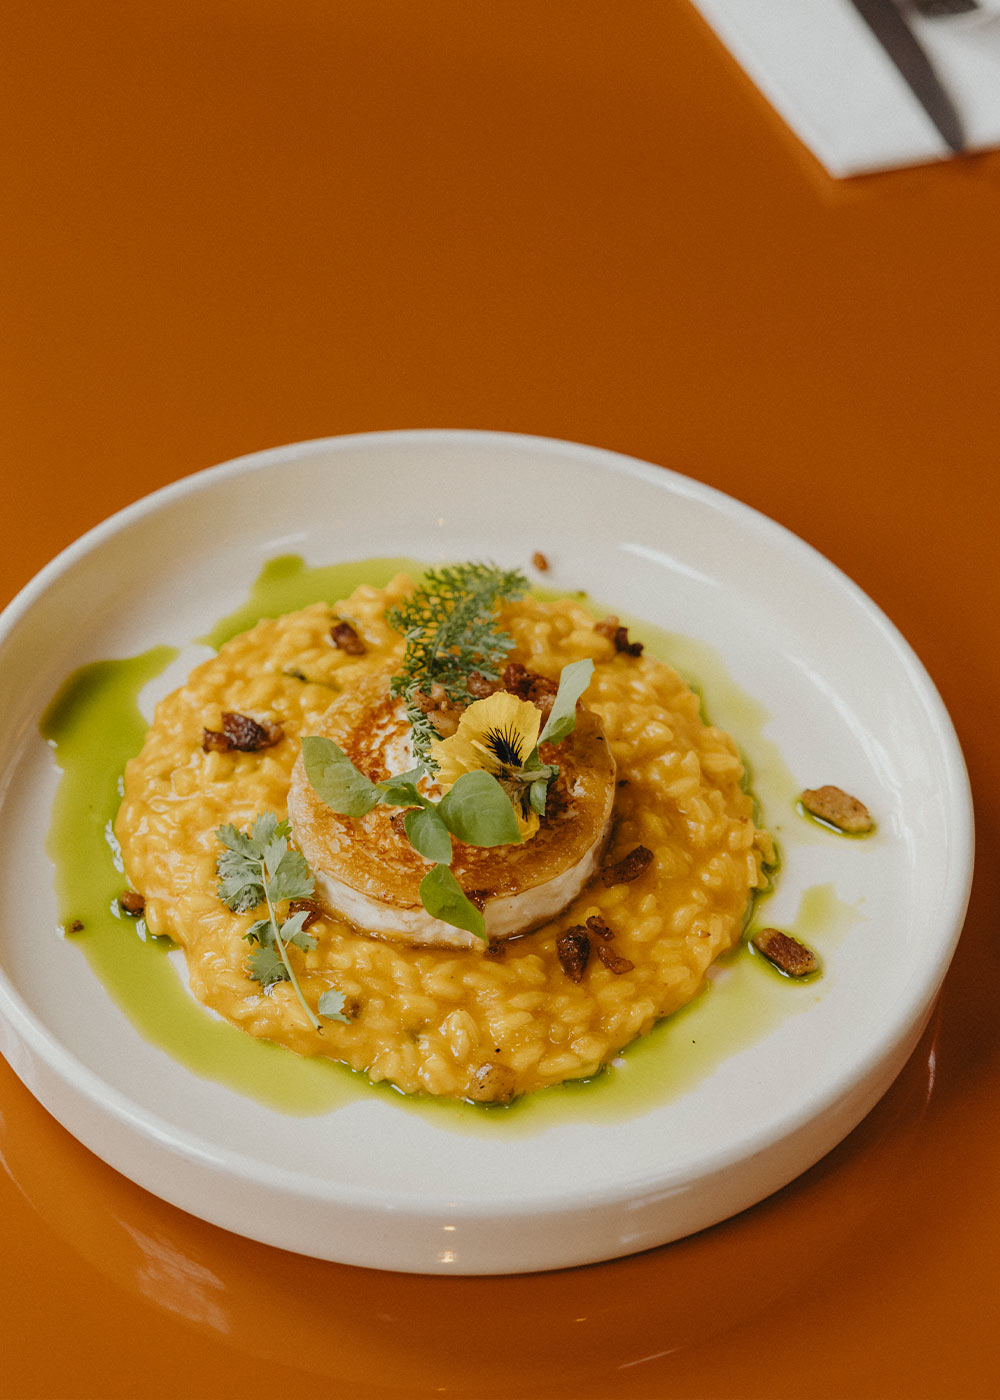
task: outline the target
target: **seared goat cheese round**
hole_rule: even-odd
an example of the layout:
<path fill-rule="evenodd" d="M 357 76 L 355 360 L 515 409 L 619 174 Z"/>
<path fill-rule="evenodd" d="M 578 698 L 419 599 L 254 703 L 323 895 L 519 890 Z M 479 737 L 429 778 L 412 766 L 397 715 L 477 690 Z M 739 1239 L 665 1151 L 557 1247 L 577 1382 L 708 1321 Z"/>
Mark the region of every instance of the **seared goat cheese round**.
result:
<path fill-rule="evenodd" d="M 499 940 L 529 931 L 555 916 L 576 896 L 599 867 L 610 831 L 617 771 L 599 717 L 579 705 L 575 731 L 556 747 L 542 746 L 542 761 L 558 763 L 559 775 L 549 792 L 546 812 L 536 833 L 523 843 L 485 848 L 453 842 L 452 872 L 467 896 L 483 910 L 487 940 Z M 418 887 L 431 866 L 411 845 L 403 830 L 402 809 L 379 805 L 362 817 L 347 817 L 330 809 L 311 787 L 300 755 L 293 770 L 288 809 L 296 842 L 315 876 L 317 897 L 325 906 L 367 932 L 412 943 L 466 947 L 481 946 L 483 941 L 434 917 L 422 905 Z M 359 770 L 377 782 L 410 769 L 413 763 L 409 723 L 403 702 L 389 696 L 387 675 L 378 675 L 335 700 L 314 732 L 335 741 Z M 442 791 L 424 779 L 420 789 L 436 801 Z"/>

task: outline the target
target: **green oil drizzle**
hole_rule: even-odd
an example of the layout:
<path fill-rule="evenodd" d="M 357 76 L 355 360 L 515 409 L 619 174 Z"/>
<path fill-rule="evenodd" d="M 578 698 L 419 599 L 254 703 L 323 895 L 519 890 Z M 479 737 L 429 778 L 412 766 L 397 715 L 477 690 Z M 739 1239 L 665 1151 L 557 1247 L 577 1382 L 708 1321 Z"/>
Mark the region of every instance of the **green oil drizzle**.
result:
<path fill-rule="evenodd" d="M 323 1112 L 342 1101 L 352 1082 L 348 1071 L 336 1078 L 325 1063 L 303 1060 L 272 1044 L 253 1040 L 194 1001 L 168 959 L 170 940 L 148 937 L 143 921 L 124 915 L 117 902 L 126 882 L 110 825 L 121 799 L 120 779 L 127 759 L 140 750 L 147 729 L 136 702 L 141 687 L 160 673 L 176 654 L 173 648 L 159 647 L 127 660 L 94 662 L 69 677 L 42 717 L 41 732 L 52 747 L 62 774 L 54 803 L 47 849 L 55 864 L 57 901 L 63 933 L 75 943 L 107 991 L 144 1037 L 196 1074 L 221 1082 L 274 1108 L 302 1114 Z"/>
<path fill-rule="evenodd" d="M 62 927 L 83 926 L 71 936 L 107 990 L 144 1036 L 193 1072 L 284 1112 L 313 1115 L 374 1093 L 400 1109 L 463 1132 L 529 1131 L 563 1120 L 617 1120 L 647 1110 L 689 1089 L 728 1057 L 758 1040 L 786 1017 L 811 1005 L 818 993 L 775 976 L 764 959 L 749 956 L 743 946 L 717 963 L 704 990 L 691 1004 L 660 1023 L 593 1079 L 542 1090 L 505 1107 L 487 1107 L 405 1095 L 332 1062 L 308 1059 L 240 1032 L 194 1001 L 169 960 L 170 941 L 148 937 L 142 921 L 124 916 L 117 902 L 125 881 L 110 825 L 120 801 L 123 765 L 142 745 L 146 726 L 138 707 L 139 692 L 175 657 L 172 648 L 159 647 L 131 659 L 93 663 L 70 677 L 43 716 L 42 730 L 62 771 L 49 839 Z M 755 793 L 763 799 L 764 817 L 782 810 L 796 788 L 774 745 L 762 734 L 768 713 L 731 682 L 719 657 L 708 647 L 623 617 L 653 655 L 674 665 L 688 681 L 698 677 L 714 722 L 736 731 L 752 755 Z M 276 616 L 320 600 L 334 602 L 365 582 L 381 588 L 399 571 L 419 578 L 424 566 L 408 558 L 384 558 L 323 567 L 308 566 L 299 556 L 285 555 L 266 564 L 243 606 L 219 621 L 203 641 L 216 647 L 264 617 Z M 814 896 L 811 913 L 818 922 L 844 917 L 832 893 Z"/>
<path fill-rule="evenodd" d="M 253 627 L 261 618 L 279 616 L 302 608 L 316 601 L 335 602 L 346 597 L 363 583 L 382 588 L 398 573 L 405 573 L 416 579 L 420 577 L 425 566 L 407 558 L 380 558 L 330 566 L 310 566 L 298 555 L 282 555 L 268 562 L 253 585 L 245 603 L 215 624 L 210 633 L 199 640 L 216 649 L 235 636 Z"/>

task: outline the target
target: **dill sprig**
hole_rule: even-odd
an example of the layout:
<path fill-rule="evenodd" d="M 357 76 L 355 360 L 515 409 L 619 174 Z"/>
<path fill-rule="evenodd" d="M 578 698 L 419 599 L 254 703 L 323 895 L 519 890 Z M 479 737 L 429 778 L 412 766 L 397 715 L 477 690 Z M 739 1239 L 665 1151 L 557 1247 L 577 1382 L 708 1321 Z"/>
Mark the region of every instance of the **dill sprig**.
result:
<path fill-rule="evenodd" d="M 497 626 L 496 614 L 501 603 L 521 598 L 528 588 L 528 580 L 517 570 L 503 570 L 488 563 L 466 563 L 428 570 L 420 586 L 386 615 L 388 623 L 405 637 L 406 647 L 401 671 L 391 679 L 390 693 L 404 699 L 412 728 L 415 759 L 429 772 L 436 768 L 429 751 L 431 742 L 440 737 L 428 717 L 413 700 L 417 690 L 426 694 L 435 683 L 441 685 L 451 700 L 464 705 L 471 699 L 466 684 L 471 672 L 478 671 L 489 679 L 497 679 L 500 664 L 513 645 L 513 639 Z"/>

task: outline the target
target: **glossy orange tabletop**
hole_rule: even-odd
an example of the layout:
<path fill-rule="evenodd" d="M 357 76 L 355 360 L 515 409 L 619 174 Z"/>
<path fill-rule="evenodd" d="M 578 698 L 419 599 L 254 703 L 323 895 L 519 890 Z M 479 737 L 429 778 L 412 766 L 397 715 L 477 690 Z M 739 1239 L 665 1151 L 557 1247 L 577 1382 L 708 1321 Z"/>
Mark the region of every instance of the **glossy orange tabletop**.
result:
<path fill-rule="evenodd" d="M 170 0 L 68 0 L 54 7 L 12 0 L 3 8 L 2 425 L 2 602 L 84 529 L 158 486 L 245 451 L 317 436 L 395 427 L 475 427 L 530 432 L 606 446 L 669 466 L 733 494 L 798 532 L 848 572 L 904 631 L 938 684 L 963 742 L 977 801 L 978 865 L 968 922 L 931 1027 L 895 1087 L 845 1143 L 789 1188 L 731 1222 L 637 1258 L 547 1275 L 475 1279 L 396 1276 L 310 1261 L 232 1236 L 163 1204 L 100 1163 L 53 1121 L 0 1061 L 0 1394 L 13 1397 L 468 1397 L 472 1400 L 664 1397 L 992 1397 L 1000 1392 L 997 1262 L 1000 1252 L 1000 1021 L 997 1013 L 1000 653 L 998 389 L 1000 382 L 1000 153 L 835 183 L 788 132 L 684 0 L 470 4 L 465 0 Z"/>

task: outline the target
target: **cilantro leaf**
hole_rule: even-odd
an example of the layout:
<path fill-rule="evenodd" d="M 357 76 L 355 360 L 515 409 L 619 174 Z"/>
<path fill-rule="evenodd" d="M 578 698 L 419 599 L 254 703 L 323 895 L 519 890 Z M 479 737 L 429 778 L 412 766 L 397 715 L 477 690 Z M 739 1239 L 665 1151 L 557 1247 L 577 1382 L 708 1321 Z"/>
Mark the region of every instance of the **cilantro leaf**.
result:
<path fill-rule="evenodd" d="M 252 837 L 239 831 L 231 824 L 225 824 L 216 830 L 217 839 L 228 849 L 236 853 L 249 858 L 256 858 L 257 852 Z"/>
<path fill-rule="evenodd" d="M 264 846 L 261 856 L 264 874 L 269 887 L 276 871 L 288 849 L 288 843 L 284 834 L 276 834 L 269 839 Z"/>
<path fill-rule="evenodd" d="M 268 917 L 255 921 L 243 935 L 247 942 L 259 945 L 248 959 L 248 975 L 267 990 L 280 981 L 289 981 L 311 1025 L 318 1031 L 321 1024 L 305 999 L 288 956 L 289 945 L 305 953 L 316 947 L 316 939 L 303 928 L 310 911 L 302 910 L 280 923 L 274 906 L 283 900 L 309 897 L 314 883 L 303 855 L 289 846 L 290 824 L 269 812 L 259 815 L 248 832 L 241 832 L 229 823 L 215 832 L 223 848 L 217 856 L 218 895 L 235 913 L 244 913 L 265 903 Z"/>
<path fill-rule="evenodd" d="M 274 926 L 271 919 L 267 918 L 256 922 L 249 928 L 243 936 L 245 941 L 252 943 L 256 942 L 263 947 L 275 947 L 276 937 Z"/>
<path fill-rule="evenodd" d="M 344 1012 L 345 994 L 341 991 L 334 989 L 329 989 L 321 995 L 318 1004 L 318 1013 L 329 1020 L 334 1020 L 349 1024 L 352 1018 Z"/>
<path fill-rule="evenodd" d="M 270 898 L 275 902 L 287 899 L 307 898 L 313 893 L 314 882 L 305 859 L 300 852 L 289 848 L 285 850 L 276 869 L 267 882 Z"/>
<path fill-rule="evenodd" d="M 278 951 L 274 948 L 266 947 L 254 952 L 248 960 L 248 964 L 252 980 L 259 982 L 266 990 L 280 981 L 291 980 L 291 976 Z"/>
<path fill-rule="evenodd" d="M 258 858 L 262 858 L 269 843 L 276 837 L 286 836 L 290 834 L 290 823 L 286 820 L 280 822 L 273 812 L 266 812 L 261 814 L 256 818 L 250 833 L 250 837 L 253 844 L 254 853 Z"/>
<path fill-rule="evenodd" d="M 292 944 L 305 952 L 314 949 L 317 945 L 315 937 L 304 929 L 303 925 L 309 914 L 309 910 L 302 910 L 292 916 L 281 924 L 280 931 L 281 940 L 286 944 Z"/>
<path fill-rule="evenodd" d="M 264 902 L 265 897 L 260 862 L 228 846 L 218 855 L 217 870 L 219 877 L 218 896 L 231 910 L 237 913 L 247 912 Z"/>

